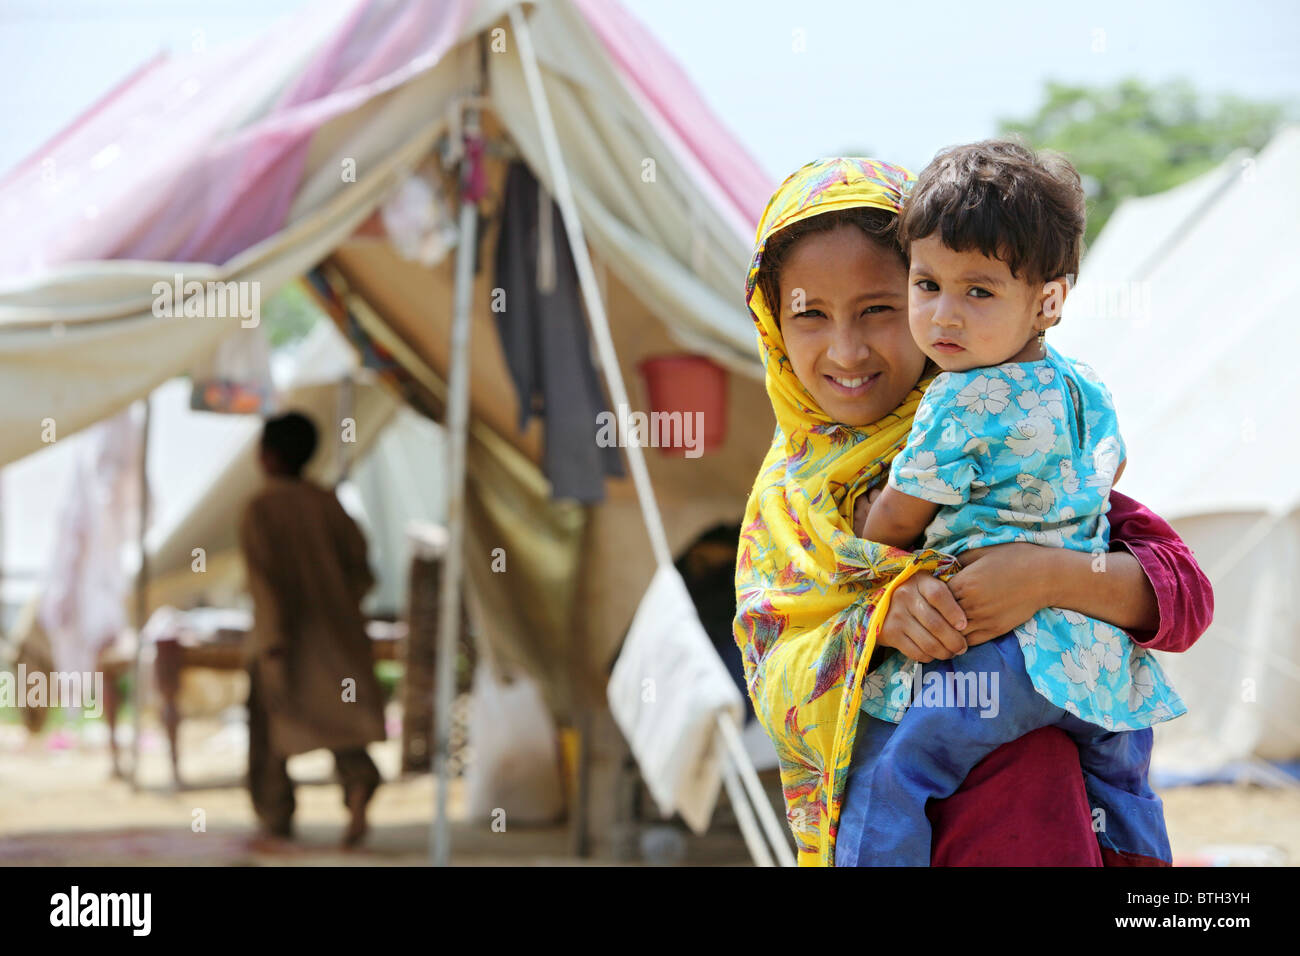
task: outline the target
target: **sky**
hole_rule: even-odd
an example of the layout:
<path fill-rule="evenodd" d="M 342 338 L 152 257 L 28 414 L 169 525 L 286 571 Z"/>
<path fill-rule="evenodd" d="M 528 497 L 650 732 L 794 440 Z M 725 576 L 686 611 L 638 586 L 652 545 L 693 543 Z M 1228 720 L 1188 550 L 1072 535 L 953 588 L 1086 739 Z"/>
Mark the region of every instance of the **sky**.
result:
<path fill-rule="evenodd" d="M 718 114 L 776 181 L 813 157 L 846 152 L 866 153 L 919 169 L 942 146 L 993 135 L 999 119 L 1028 116 L 1039 104 L 1046 79 L 1102 85 L 1132 75 L 1152 82 L 1187 76 L 1203 91 L 1300 102 L 1300 4 L 1292 0 L 1235 0 L 1231 3 L 1112 0 L 1066 3 L 935 1 L 922 5 L 874 4 L 841 0 L 623 0 L 678 60 Z M 163 49 L 178 53 L 251 37 L 277 18 L 322 0 L 0 0 L 0 173 L 9 170 L 137 66 Z"/>

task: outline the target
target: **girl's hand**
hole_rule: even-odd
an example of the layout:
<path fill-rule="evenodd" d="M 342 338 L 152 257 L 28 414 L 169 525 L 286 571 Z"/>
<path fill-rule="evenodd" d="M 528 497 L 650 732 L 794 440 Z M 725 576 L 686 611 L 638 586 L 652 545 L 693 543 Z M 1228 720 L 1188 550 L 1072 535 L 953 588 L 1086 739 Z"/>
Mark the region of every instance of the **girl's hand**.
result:
<path fill-rule="evenodd" d="M 884 624 L 878 636 L 879 645 L 896 649 L 912 660 L 926 663 L 936 660 L 947 660 L 967 650 L 969 641 L 961 632 L 969 623 L 948 584 L 928 574 L 917 574 L 900 585 L 893 594 Z"/>
<path fill-rule="evenodd" d="M 861 495 L 854 504 L 853 525 L 855 536 L 862 537 L 868 515 L 870 511 L 871 503 L 878 499 L 882 492 L 884 486 L 878 486 Z"/>
<path fill-rule="evenodd" d="M 1011 543 L 966 551 L 959 556 L 963 567 L 947 584 L 969 623 L 963 633 L 966 640 L 972 647 L 1000 636 L 1023 624 L 1041 609 L 1051 604 L 1045 600 L 1041 573 L 1047 565 L 1040 560 L 1042 548 L 1026 543 Z"/>

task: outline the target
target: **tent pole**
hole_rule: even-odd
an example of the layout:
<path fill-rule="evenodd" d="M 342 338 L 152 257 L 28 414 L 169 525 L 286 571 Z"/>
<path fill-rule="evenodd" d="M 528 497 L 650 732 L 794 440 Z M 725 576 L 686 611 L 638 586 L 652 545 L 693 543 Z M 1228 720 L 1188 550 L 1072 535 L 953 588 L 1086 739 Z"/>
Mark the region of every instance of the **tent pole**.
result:
<path fill-rule="evenodd" d="M 616 407 L 630 408 L 630 404 L 605 311 L 543 84 L 529 28 L 520 6 L 512 6 L 508 13 L 519 50 L 525 79 L 536 116 L 547 162 L 553 181 L 554 198 L 561 211 L 597 353 Z M 616 415 L 620 444 L 625 447 L 640 507 L 658 567 L 672 567 L 673 561 L 662 519 L 649 476 L 642 447 L 635 441 L 628 441 L 627 423 L 622 415 Z M 774 818 L 772 807 L 764 797 L 756 806 L 759 813 Z M 739 765 L 753 771 L 752 764 L 742 749 L 736 760 Z M 739 797 L 743 802 L 744 790 L 737 785 Z"/>
<path fill-rule="evenodd" d="M 436 743 L 434 761 L 436 806 L 431 835 L 430 861 L 433 866 L 448 866 L 450 859 L 450 833 L 447 815 L 449 780 L 450 732 L 461 608 L 460 604 L 464 538 L 466 450 L 470 400 L 470 370 L 471 304 L 477 241 L 477 198 L 469 191 L 472 158 L 463 159 L 461 175 L 462 195 L 456 263 L 446 412 L 449 455 L 447 518 L 448 542 L 444 559 L 439 610 L 439 629 L 436 656 Z M 479 135 L 479 109 L 471 106 L 465 109 L 464 132 L 467 139 Z"/>
<path fill-rule="evenodd" d="M 147 474 L 147 462 L 151 417 L 151 394 L 144 397 L 144 410 L 139 458 L 140 480 L 138 514 L 139 523 L 138 530 L 139 563 L 135 584 L 135 599 L 134 616 L 136 635 L 133 669 L 133 690 L 131 784 L 133 791 L 140 788 L 139 766 L 141 751 L 143 668 L 143 631 L 147 616 L 148 562 L 145 537 L 149 512 L 149 486 Z"/>
<path fill-rule="evenodd" d="M 0 465 L 0 645 L 7 644 L 7 603 L 4 599 L 4 566 L 5 562 L 4 539 L 4 496 L 3 489 L 5 471 Z"/>
<path fill-rule="evenodd" d="M 771 867 L 775 866 L 772 856 L 763 840 L 762 835 L 755 821 L 753 811 L 745 798 L 746 794 L 740 783 L 731 757 L 723 754 L 721 760 L 724 785 L 731 805 L 746 845 L 757 866 L 762 867 Z"/>
<path fill-rule="evenodd" d="M 730 758 L 735 762 L 750 798 L 757 807 L 770 807 L 755 769 L 746 752 L 734 719 L 730 713 L 718 712 L 717 719 L 721 738 Z M 796 867 L 796 860 L 782 829 L 774 814 L 767 813 L 760 815 L 764 830 L 783 867 Z"/>

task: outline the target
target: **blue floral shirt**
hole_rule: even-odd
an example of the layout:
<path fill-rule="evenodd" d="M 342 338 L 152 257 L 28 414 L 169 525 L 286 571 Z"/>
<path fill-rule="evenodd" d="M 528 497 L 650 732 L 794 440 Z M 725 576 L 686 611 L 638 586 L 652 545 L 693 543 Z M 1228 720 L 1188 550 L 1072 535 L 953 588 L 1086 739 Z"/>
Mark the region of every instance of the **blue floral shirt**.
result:
<path fill-rule="evenodd" d="M 939 374 L 926 392 L 915 415 L 908 443 L 894 461 L 888 483 L 905 494 L 942 506 L 925 532 L 925 547 L 957 555 L 969 549 L 1019 541 L 1095 553 L 1102 562 L 1109 549 L 1109 490 L 1126 452 L 1109 392 L 1091 368 L 1062 356 L 1049 346 L 1045 359 Z M 1041 694 L 1070 713 L 1106 729 L 1137 729 L 1181 715 L 1186 709 L 1153 657 L 1116 627 L 1071 611 L 1048 607 L 1015 631 L 1032 681 Z M 896 723 L 906 708 L 912 663 L 896 652 L 870 675 L 864 688 L 863 711 Z"/>

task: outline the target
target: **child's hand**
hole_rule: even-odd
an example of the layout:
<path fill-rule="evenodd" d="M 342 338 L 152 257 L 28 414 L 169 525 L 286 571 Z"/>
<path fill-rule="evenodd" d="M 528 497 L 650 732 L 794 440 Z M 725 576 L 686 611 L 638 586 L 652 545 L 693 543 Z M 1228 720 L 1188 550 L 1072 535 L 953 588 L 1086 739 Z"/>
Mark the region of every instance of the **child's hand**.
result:
<path fill-rule="evenodd" d="M 970 645 L 977 645 L 1007 633 L 1023 624 L 1046 605 L 1039 589 L 1037 573 L 1043 568 L 1038 546 L 1026 543 L 1011 543 L 966 551 L 959 557 L 964 568 L 948 581 L 952 592 L 970 624 L 963 632 Z"/>
<path fill-rule="evenodd" d="M 854 504 L 853 525 L 855 536 L 862 537 L 871 505 L 882 494 L 882 488 L 878 486 L 861 495 Z"/>

